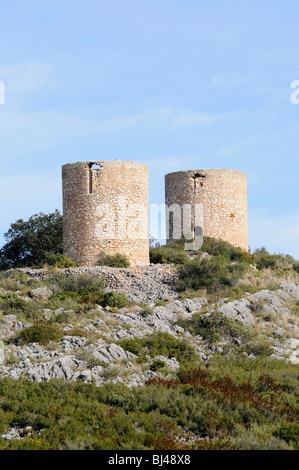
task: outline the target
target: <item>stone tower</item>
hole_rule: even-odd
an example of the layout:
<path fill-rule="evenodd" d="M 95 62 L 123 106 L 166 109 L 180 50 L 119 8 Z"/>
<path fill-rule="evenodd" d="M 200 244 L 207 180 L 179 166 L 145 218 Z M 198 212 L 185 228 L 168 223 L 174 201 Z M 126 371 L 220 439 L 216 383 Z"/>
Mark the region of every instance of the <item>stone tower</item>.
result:
<path fill-rule="evenodd" d="M 63 165 L 62 170 L 63 194 L 63 226 L 64 254 L 86 266 L 95 265 L 101 252 L 111 255 L 118 253 L 125 254 L 133 266 L 149 264 L 148 204 L 148 166 L 140 163 L 115 160 L 113 161 L 82 161 Z"/>
<path fill-rule="evenodd" d="M 236 246 L 248 250 L 247 215 L 247 180 L 244 172 L 229 169 L 194 169 L 196 170 L 181 171 L 170 173 L 165 176 L 165 202 L 168 207 L 174 204 L 180 205 L 181 213 L 183 212 L 183 205 L 191 205 L 191 221 L 194 219 L 195 205 L 202 204 L 203 212 L 203 236 L 211 237 L 224 240 Z M 168 241 L 173 241 L 173 219 L 169 216 L 169 232 Z M 181 229 L 183 225 L 183 217 L 181 217 Z"/>

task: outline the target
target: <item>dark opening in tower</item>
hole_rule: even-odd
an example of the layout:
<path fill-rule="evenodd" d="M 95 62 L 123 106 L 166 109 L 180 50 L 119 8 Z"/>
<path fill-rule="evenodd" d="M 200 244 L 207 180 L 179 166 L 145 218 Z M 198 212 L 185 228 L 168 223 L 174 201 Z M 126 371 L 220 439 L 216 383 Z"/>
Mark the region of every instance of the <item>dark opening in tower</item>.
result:
<path fill-rule="evenodd" d="M 198 189 L 202 187 L 203 187 L 204 182 L 204 178 L 206 178 L 206 176 L 202 174 L 198 173 L 193 176 L 193 181 L 194 189 Z"/>
<path fill-rule="evenodd" d="M 96 162 L 90 162 L 89 165 L 89 194 L 91 194 L 99 189 L 99 178 L 101 166 Z"/>

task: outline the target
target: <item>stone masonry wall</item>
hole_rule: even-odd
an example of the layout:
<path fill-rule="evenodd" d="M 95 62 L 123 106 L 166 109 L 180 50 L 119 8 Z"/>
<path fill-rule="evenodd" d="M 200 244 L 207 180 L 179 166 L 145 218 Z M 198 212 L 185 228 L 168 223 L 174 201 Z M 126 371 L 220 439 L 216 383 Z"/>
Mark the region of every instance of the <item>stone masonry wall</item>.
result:
<path fill-rule="evenodd" d="M 246 175 L 244 172 L 227 169 L 194 169 L 196 170 L 181 171 L 170 173 L 165 176 L 165 202 L 168 207 L 174 204 L 178 204 L 181 208 L 185 204 L 191 204 L 192 208 L 192 216 L 194 216 L 194 210 L 195 204 L 203 204 L 203 235 L 227 241 L 235 246 L 248 250 L 247 211 L 247 186 Z M 170 217 L 169 222 L 169 233 L 168 242 L 173 240 L 173 231 L 172 220 Z"/>
<path fill-rule="evenodd" d="M 149 264 L 148 206 L 148 167 L 140 163 L 115 160 L 113 161 L 84 161 L 63 165 L 62 170 L 63 194 L 63 220 L 64 254 L 86 266 L 95 265 L 101 252 L 108 254 L 122 253 L 127 256 L 132 266 Z"/>

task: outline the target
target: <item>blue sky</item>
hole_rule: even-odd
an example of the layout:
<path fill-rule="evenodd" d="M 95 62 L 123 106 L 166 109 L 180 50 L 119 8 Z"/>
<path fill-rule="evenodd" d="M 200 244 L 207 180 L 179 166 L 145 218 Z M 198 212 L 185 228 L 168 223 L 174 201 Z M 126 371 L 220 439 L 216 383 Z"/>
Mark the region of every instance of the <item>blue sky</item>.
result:
<path fill-rule="evenodd" d="M 229 168 L 246 171 L 248 179 L 248 207 L 249 241 L 251 249 L 265 245 L 271 252 L 289 253 L 299 259 L 298 156 L 299 106 L 291 103 L 291 81 L 299 79 L 298 28 L 299 3 L 294 0 L 179 0 L 31 0 L 0 1 L 0 79 L 5 85 L 5 104 L 0 106 L 0 247 L 4 242 L 3 234 L 17 218 L 27 218 L 35 213 L 62 210 L 61 165 L 72 161 L 95 159 L 114 159 L 138 161 L 149 164 L 150 184 L 150 203 L 164 203 L 164 174 L 173 171 L 196 168 Z"/>

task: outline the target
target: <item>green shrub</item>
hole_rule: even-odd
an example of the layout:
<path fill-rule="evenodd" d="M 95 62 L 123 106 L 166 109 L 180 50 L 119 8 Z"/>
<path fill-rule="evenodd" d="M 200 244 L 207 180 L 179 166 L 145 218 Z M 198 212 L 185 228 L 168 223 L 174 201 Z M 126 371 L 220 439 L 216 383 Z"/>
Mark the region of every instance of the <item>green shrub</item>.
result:
<path fill-rule="evenodd" d="M 167 300 L 162 299 L 158 301 L 155 303 L 155 306 L 166 306 L 167 304 Z"/>
<path fill-rule="evenodd" d="M 189 258 L 187 254 L 184 250 L 183 245 L 178 243 L 173 243 L 157 247 L 150 247 L 150 262 L 156 264 L 169 264 L 182 265 L 188 262 Z"/>
<path fill-rule="evenodd" d="M 160 370 L 164 368 L 166 364 L 164 361 L 160 360 L 155 360 L 151 363 L 150 368 L 151 371 L 156 371 Z"/>
<path fill-rule="evenodd" d="M 50 266 L 54 266 L 58 268 L 78 267 L 79 265 L 76 261 L 68 257 L 61 253 L 50 252 L 46 252 L 44 256 L 44 259 L 41 265 L 46 264 Z"/>
<path fill-rule="evenodd" d="M 88 337 L 88 335 L 87 331 L 81 328 L 75 327 L 71 329 L 66 333 L 70 336 L 73 336 Z"/>
<path fill-rule="evenodd" d="M 226 265 L 230 265 L 231 269 L 240 269 L 243 271 L 249 267 L 255 265 L 260 270 L 268 268 L 274 270 L 278 273 L 281 272 L 292 271 L 299 272 L 299 261 L 289 255 L 277 254 L 271 254 L 263 247 L 251 253 L 233 245 L 228 242 L 210 237 L 204 237 L 202 246 L 200 250 L 192 252 L 192 257 L 200 258 L 201 253 L 207 253 Z M 182 239 L 162 246 L 158 245 L 150 248 L 150 259 L 151 263 L 170 264 L 181 266 L 188 264 L 190 259 L 184 247 L 184 240 Z"/>
<path fill-rule="evenodd" d="M 9 294 L 1 295 L 0 293 L 0 308 L 4 313 L 5 314 L 12 314 L 18 312 L 24 312 L 27 306 L 27 302 L 19 298 L 17 294 L 13 293 L 7 293 Z"/>
<path fill-rule="evenodd" d="M 187 289 L 197 290 L 205 288 L 210 292 L 217 292 L 225 286 L 232 285 L 232 280 L 228 268 L 222 260 L 216 258 L 208 259 L 201 259 L 196 258 L 179 268 L 179 278 L 176 283 L 176 286 L 179 291 L 183 291 Z"/>
<path fill-rule="evenodd" d="M 70 322 L 71 314 L 70 312 L 61 312 L 56 315 L 52 317 L 51 322 L 52 323 L 57 323 L 61 324 Z"/>
<path fill-rule="evenodd" d="M 299 448 L 299 423 L 289 423 L 289 424 L 282 426 L 277 430 L 273 433 L 273 435 L 282 439 L 288 443 L 294 443 L 294 444 L 298 450 Z"/>
<path fill-rule="evenodd" d="M 213 312 L 209 315 L 203 315 L 200 313 L 195 313 L 190 320 L 185 321 L 184 326 L 191 332 L 196 335 L 199 335 L 212 343 L 218 341 L 223 337 L 228 338 L 237 338 L 243 342 L 251 340 L 255 335 L 253 329 L 235 320 L 229 318 L 218 312 Z"/>
<path fill-rule="evenodd" d="M 227 450 L 248 449 L 252 450 L 291 449 L 298 448 L 298 366 L 278 360 L 254 359 L 239 354 L 234 357 L 213 357 L 206 367 L 193 366 L 185 370 L 179 370 L 175 379 L 157 377 L 147 382 L 146 386 L 127 387 L 123 384 L 106 383 L 102 386 L 78 381 L 68 382 L 61 379 L 54 379 L 48 382 L 35 382 L 5 378 L 0 379 L 0 434 L 8 431 L 17 423 L 21 428 L 32 427 L 31 434 L 20 439 L 3 440 L 0 436 L 0 450 L 137 450 L 170 449 Z M 118 369 L 108 367 L 102 375 L 111 380 L 119 375 Z M 78 350 L 77 355 L 88 362 L 88 355 L 81 355 Z M 191 434 L 191 440 L 186 439 L 186 432 Z"/>
<path fill-rule="evenodd" d="M 152 307 L 148 306 L 145 306 L 142 312 L 143 317 L 144 316 L 148 316 L 153 315 L 154 311 Z"/>
<path fill-rule="evenodd" d="M 271 256 L 264 246 L 262 248 L 255 250 L 254 257 L 257 269 L 261 270 L 262 269 L 271 268 L 275 268 L 276 266 L 276 261 L 275 257 Z"/>
<path fill-rule="evenodd" d="M 10 270 L 8 271 L 0 272 L 0 285 L 3 289 L 8 290 L 15 291 L 19 290 L 27 285 L 28 276 L 24 273 L 20 272 L 16 270 Z"/>
<path fill-rule="evenodd" d="M 109 306 L 109 307 L 122 308 L 126 307 L 129 305 L 129 301 L 125 293 L 112 291 L 103 294 L 103 299 L 101 303 L 104 307 Z"/>
<path fill-rule="evenodd" d="M 96 264 L 99 266 L 106 266 L 115 267 L 126 268 L 130 266 L 130 263 L 126 255 L 119 253 L 114 254 L 116 255 L 109 255 L 102 252 Z"/>
<path fill-rule="evenodd" d="M 142 339 L 134 338 L 135 339 L 130 338 L 128 339 L 127 339 L 120 341 L 120 345 L 123 349 L 132 353 L 136 355 L 140 355 L 143 350 L 144 346 L 144 342 Z M 145 354 L 143 354 L 141 355 L 145 357 Z"/>
<path fill-rule="evenodd" d="M 196 355 L 193 347 L 188 344 L 186 340 L 180 340 L 165 332 L 158 332 L 143 338 L 127 339 L 119 342 L 119 344 L 126 350 L 138 355 L 149 355 L 153 357 L 161 355 L 171 358 L 174 357 L 182 364 L 188 364 L 192 361 L 196 361 Z"/>
<path fill-rule="evenodd" d="M 92 368 L 96 366 L 103 366 L 103 362 L 93 356 L 93 352 L 82 349 L 78 349 L 76 352 L 75 356 L 78 360 L 86 362 L 88 368 Z"/>
<path fill-rule="evenodd" d="M 18 342 L 25 343 L 38 343 L 44 345 L 48 344 L 51 341 L 58 341 L 64 334 L 59 328 L 53 325 L 45 324 L 36 324 L 24 329 L 19 333 L 15 339 L 15 342 L 20 343 Z"/>
<path fill-rule="evenodd" d="M 66 274 L 60 273 L 52 276 L 49 281 L 52 284 L 56 284 L 59 289 L 64 293 L 69 292 L 73 292 L 77 293 L 81 295 L 87 294 L 93 291 L 98 290 L 103 290 L 105 287 L 105 280 L 103 276 L 88 274 Z"/>
<path fill-rule="evenodd" d="M 253 256 L 248 252 L 240 248 L 234 246 L 228 242 L 219 239 L 215 239 L 210 237 L 204 237 L 202 249 L 203 252 L 206 252 L 213 256 L 220 256 L 230 261 L 245 263 L 249 264 L 253 262 Z"/>
<path fill-rule="evenodd" d="M 257 338 L 256 340 L 250 341 L 240 349 L 250 355 L 251 353 L 255 356 L 261 357 L 265 357 L 269 356 L 274 353 L 273 352 L 270 347 L 270 345 L 266 340 Z"/>
<path fill-rule="evenodd" d="M 270 269 L 275 270 L 279 275 L 279 272 L 284 272 L 293 270 L 298 272 L 298 262 L 294 258 L 289 255 L 279 254 L 271 254 L 267 251 L 265 247 L 259 248 L 261 249 L 256 249 L 253 254 L 254 262 L 258 270 L 266 269 Z"/>

